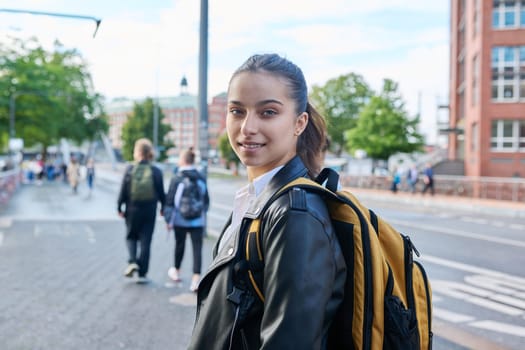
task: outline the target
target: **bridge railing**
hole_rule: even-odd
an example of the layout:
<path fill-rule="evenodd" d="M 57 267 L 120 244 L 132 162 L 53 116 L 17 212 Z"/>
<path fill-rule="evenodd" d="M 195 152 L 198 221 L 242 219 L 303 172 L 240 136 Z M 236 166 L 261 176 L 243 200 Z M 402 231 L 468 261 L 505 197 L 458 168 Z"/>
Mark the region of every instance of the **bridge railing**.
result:
<path fill-rule="evenodd" d="M 435 193 L 445 195 L 463 197 L 480 198 L 513 201 L 525 203 L 525 179 L 519 178 L 476 177 L 472 176 L 464 176 L 434 175 L 434 185 Z M 361 188 L 382 189 L 386 190 L 390 189 L 392 179 L 387 176 L 359 175 L 342 175 L 341 180 L 344 186 Z M 409 191 L 409 187 L 404 178 L 398 187 L 400 191 Z M 423 180 L 421 176 L 416 185 L 416 191 L 420 192 L 423 188 Z"/>
<path fill-rule="evenodd" d="M 8 202 L 12 195 L 21 183 L 22 179 L 22 173 L 21 169 L 17 167 L 17 168 L 12 169 L 5 171 L 0 171 L 0 206 L 4 205 Z"/>

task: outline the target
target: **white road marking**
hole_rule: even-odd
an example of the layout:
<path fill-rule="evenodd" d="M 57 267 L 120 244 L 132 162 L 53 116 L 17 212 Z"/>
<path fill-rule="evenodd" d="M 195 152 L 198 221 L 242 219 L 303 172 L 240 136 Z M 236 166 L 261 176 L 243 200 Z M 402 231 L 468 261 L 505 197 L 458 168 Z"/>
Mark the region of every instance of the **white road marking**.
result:
<path fill-rule="evenodd" d="M 509 228 L 514 229 L 524 232 L 522 231 L 525 231 L 525 225 L 517 224 L 510 224 Z"/>
<path fill-rule="evenodd" d="M 489 320 L 485 320 L 477 321 L 473 316 L 453 312 L 446 310 L 433 307 L 433 316 L 448 322 L 457 324 L 459 323 L 463 323 L 469 326 L 488 330 L 501 333 L 509 334 L 515 336 L 521 337 L 525 337 L 525 328 L 511 324 L 505 323 Z"/>
<path fill-rule="evenodd" d="M 87 231 L 88 242 L 92 244 L 96 243 L 95 234 L 92 228 L 88 225 L 86 225 L 85 227 L 86 233 Z"/>
<path fill-rule="evenodd" d="M 492 221 L 491 224 L 492 225 L 496 227 L 504 227 L 505 225 L 505 223 L 500 221 Z"/>
<path fill-rule="evenodd" d="M 464 271 L 476 274 L 486 275 L 498 277 L 502 278 L 517 284 L 521 285 L 525 284 L 525 278 L 510 275 L 489 269 L 481 268 L 475 266 L 462 263 L 440 258 L 433 256 L 428 255 L 424 255 L 417 259 L 427 262 L 444 266 L 458 270 Z"/>
<path fill-rule="evenodd" d="M 443 309 L 434 307 L 433 310 L 433 316 L 437 317 L 446 321 L 454 323 L 463 323 L 475 320 L 475 318 L 471 316 L 457 313 L 453 312 Z"/>
<path fill-rule="evenodd" d="M 34 237 L 39 237 L 41 233 L 41 229 L 39 225 L 35 224 L 34 226 L 33 233 Z"/>
<path fill-rule="evenodd" d="M 511 281 L 504 277 L 506 276 L 492 276 L 477 275 L 473 276 L 466 276 L 465 281 L 470 284 L 486 289 L 493 290 L 493 291 L 509 295 L 518 295 L 515 289 L 521 290 L 525 290 L 525 284 L 515 281 Z"/>
<path fill-rule="evenodd" d="M 473 304 L 508 315 L 517 316 L 524 314 L 524 310 L 519 308 L 503 304 L 493 299 L 500 299 L 504 296 L 499 295 L 495 295 L 491 292 L 478 288 L 469 286 L 461 283 L 450 281 L 435 280 L 431 282 L 433 291 L 445 295 Z"/>
<path fill-rule="evenodd" d="M 522 327 L 508 324 L 489 320 L 484 320 L 486 321 L 482 321 L 472 322 L 468 324 L 474 327 L 490 330 L 497 332 L 504 333 L 520 337 L 525 337 L 525 327 Z"/>
<path fill-rule="evenodd" d="M 467 222 L 480 224 L 484 225 L 488 223 L 489 222 L 485 219 L 476 218 L 468 217 L 461 217 L 460 219 L 463 221 Z"/>
<path fill-rule="evenodd" d="M 478 234 L 469 232 L 452 229 L 448 229 L 443 227 L 439 227 L 432 225 L 427 225 L 405 221 L 392 219 L 393 220 L 389 219 L 389 222 L 394 226 L 398 225 L 401 226 L 429 231 L 451 235 L 470 238 L 477 239 L 485 241 L 493 242 L 506 245 L 525 248 L 525 241 L 514 240 L 512 239 L 507 239 L 494 236 Z"/>
<path fill-rule="evenodd" d="M 2 232 L 0 232 L 0 246 L 2 246 L 4 238 L 4 233 Z"/>

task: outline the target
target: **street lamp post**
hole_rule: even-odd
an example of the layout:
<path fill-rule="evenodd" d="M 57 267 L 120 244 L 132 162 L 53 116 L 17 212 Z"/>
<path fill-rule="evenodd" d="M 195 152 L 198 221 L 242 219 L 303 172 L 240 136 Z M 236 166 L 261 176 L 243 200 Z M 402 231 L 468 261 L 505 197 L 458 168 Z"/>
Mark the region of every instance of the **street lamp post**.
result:
<path fill-rule="evenodd" d="M 15 99 L 18 95 L 15 91 L 10 97 L 10 104 L 9 123 L 9 130 L 10 138 L 15 138 L 15 128 L 14 124 L 15 114 Z"/>
<path fill-rule="evenodd" d="M 208 158 L 208 116 L 207 93 L 207 83 L 208 37 L 208 0 L 201 0 L 200 17 L 200 30 L 199 61 L 199 94 L 198 99 L 200 119 L 199 128 L 199 145 L 203 175 L 207 178 Z"/>

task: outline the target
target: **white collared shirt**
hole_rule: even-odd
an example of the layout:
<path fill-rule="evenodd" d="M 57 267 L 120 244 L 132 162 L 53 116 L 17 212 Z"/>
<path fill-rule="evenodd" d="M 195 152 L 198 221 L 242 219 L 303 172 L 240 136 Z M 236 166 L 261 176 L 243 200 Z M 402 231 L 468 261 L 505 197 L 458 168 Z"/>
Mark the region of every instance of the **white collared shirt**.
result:
<path fill-rule="evenodd" d="M 232 220 L 230 224 L 226 229 L 219 243 L 218 251 L 220 251 L 238 227 L 239 227 L 246 212 L 250 206 L 260 194 L 273 177 L 283 166 L 279 166 L 254 179 L 254 180 L 237 191 L 234 200 L 233 205 Z"/>

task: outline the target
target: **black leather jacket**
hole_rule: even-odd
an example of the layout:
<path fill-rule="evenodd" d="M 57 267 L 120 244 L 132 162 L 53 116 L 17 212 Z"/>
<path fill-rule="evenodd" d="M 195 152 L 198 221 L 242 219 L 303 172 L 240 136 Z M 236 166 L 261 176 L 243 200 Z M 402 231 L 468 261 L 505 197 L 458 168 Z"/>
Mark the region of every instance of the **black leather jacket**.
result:
<path fill-rule="evenodd" d="M 263 214 L 261 228 L 265 264 L 263 273 L 264 279 L 263 291 L 265 298 L 264 304 L 255 299 L 243 320 L 236 319 L 236 305 L 226 298 L 233 290 L 234 266 L 244 248 L 239 246 L 248 221 L 244 220 L 240 230 L 233 234 L 220 252 L 215 251 L 213 262 L 199 285 L 198 296 L 197 316 L 189 349 L 209 350 L 218 349 L 258 349 L 285 350 L 326 349 L 326 336 L 333 317 L 343 297 L 346 266 L 324 202 L 318 195 L 301 190 L 299 197 L 284 194 L 271 204 Z M 306 176 L 307 171 L 299 157 L 295 157 L 273 177 L 245 216 L 250 218 L 258 216 L 263 205 L 281 186 L 298 177 Z M 292 205 L 295 200 L 299 205 Z"/>

